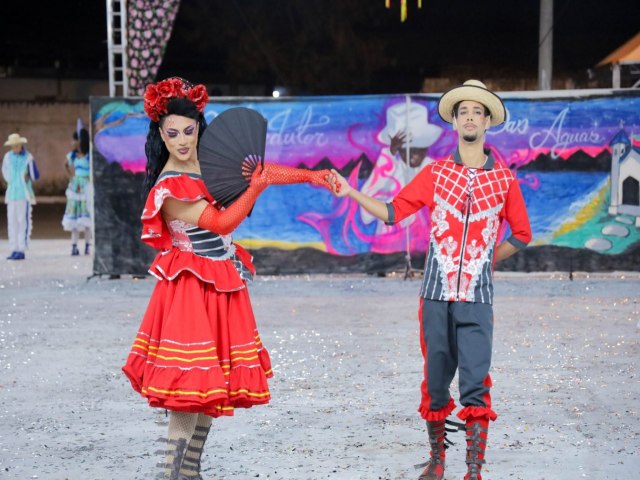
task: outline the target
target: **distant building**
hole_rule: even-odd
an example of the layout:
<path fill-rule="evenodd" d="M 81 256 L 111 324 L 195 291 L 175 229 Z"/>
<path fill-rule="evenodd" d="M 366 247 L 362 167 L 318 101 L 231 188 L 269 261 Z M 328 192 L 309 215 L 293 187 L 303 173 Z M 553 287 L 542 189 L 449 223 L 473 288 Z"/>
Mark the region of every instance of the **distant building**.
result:
<path fill-rule="evenodd" d="M 621 129 L 613 138 L 610 143 L 612 150 L 611 177 L 611 186 L 610 205 L 608 210 L 610 215 L 627 214 L 635 217 L 635 226 L 640 228 L 640 147 L 634 145 L 625 131 Z"/>

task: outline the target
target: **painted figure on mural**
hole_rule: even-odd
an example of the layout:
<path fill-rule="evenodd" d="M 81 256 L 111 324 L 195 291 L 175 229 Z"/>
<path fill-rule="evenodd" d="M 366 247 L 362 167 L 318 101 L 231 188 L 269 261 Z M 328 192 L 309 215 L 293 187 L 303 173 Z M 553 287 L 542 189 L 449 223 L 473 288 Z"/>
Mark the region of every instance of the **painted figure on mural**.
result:
<path fill-rule="evenodd" d="M 7 186 L 5 194 L 5 202 L 7 206 L 7 221 L 9 244 L 12 253 L 6 259 L 13 260 L 24 260 L 32 229 L 32 207 L 36 202 L 32 182 L 38 179 L 39 175 L 33 156 L 28 151 L 25 146 L 28 142 L 27 138 L 21 136 L 17 133 L 11 133 L 4 145 L 11 149 L 4 155 L 2 165 L 2 174 Z"/>
<path fill-rule="evenodd" d="M 200 479 L 201 455 L 214 418 L 234 415 L 234 408 L 247 408 L 268 403 L 270 395 L 267 379 L 273 375 L 269 356 L 258 332 L 247 288 L 248 283 L 255 273 L 250 254 L 232 240 L 231 234 L 251 211 L 257 198 L 271 184 L 309 183 L 330 189 L 328 170 L 314 171 L 285 167 L 267 163 L 250 173 L 248 188 L 235 202 L 224 208 L 212 198 L 202 178 L 197 147 L 206 127 L 204 111 L 208 98 L 206 88 L 179 78 L 171 78 L 146 87 L 144 107 L 150 121 L 145 149 L 147 160 L 145 187 L 148 193 L 142 216 L 142 240 L 159 252 L 148 271 L 158 280 L 123 370 L 134 388 L 151 406 L 170 410 L 167 445 L 160 465 L 162 479 Z"/>
<path fill-rule="evenodd" d="M 433 161 L 428 155 L 428 150 L 439 138 L 443 129 L 436 125 L 429 123 L 427 107 L 421 104 L 410 100 L 390 106 L 386 112 L 386 125 L 378 134 L 378 139 L 384 146 L 378 158 L 370 175 L 361 188 L 361 192 L 384 202 L 389 201 L 421 171 L 425 166 Z M 395 230 L 391 227 L 378 222 L 376 226 L 376 235 L 380 236 L 389 234 Z M 366 225 L 378 220 L 365 209 L 361 208 L 361 218 Z M 379 238 L 372 241 L 372 247 L 373 251 L 385 252 L 384 245 L 385 240 Z M 412 216 L 402 221 L 402 226 L 409 227 L 414 221 L 416 216 Z M 386 240 L 396 246 L 397 241 Z"/>
<path fill-rule="evenodd" d="M 67 198 L 66 206 L 62 222 L 63 230 L 71 232 L 71 255 L 76 256 L 80 254 L 78 247 L 80 232 L 83 232 L 85 244 L 84 255 L 90 254 L 90 247 L 92 239 L 92 221 L 90 212 L 91 198 L 89 141 L 89 132 L 82 127 L 79 121 L 79 128 L 73 132 L 73 150 L 66 155 L 65 169 L 72 176 L 65 193 Z"/>
<path fill-rule="evenodd" d="M 334 192 L 339 196 L 349 196 L 376 217 L 388 224 L 395 224 L 425 207 L 430 211 L 431 228 L 423 281 L 420 293 L 420 342 L 424 359 L 424 378 L 421 385 L 422 400 L 418 411 L 426 421 L 431 453 L 419 480 L 440 480 L 444 477 L 446 425 L 466 431 L 468 471 L 465 480 L 480 480 L 487 442 L 489 422 L 498 418 L 491 404 L 489 370 L 491 365 L 493 326 L 493 267 L 495 262 L 505 259 L 526 246 L 531 241 L 531 231 L 525 204 L 517 180 L 511 170 L 496 161 L 491 152 L 483 147 L 488 128 L 503 123 L 506 111 L 501 99 L 477 80 L 470 80 L 448 91 L 439 99 L 438 110 L 442 120 L 452 124 L 458 136 L 458 146 L 449 158 L 428 165 L 388 203 L 359 192 L 334 171 Z M 464 424 L 446 420 L 457 406 L 450 394 L 450 384 L 458 370 L 461 409 L 457 414 Z M 512 236 L 499 243 L 498 235 L 503 221 L 510 225 Z"/>

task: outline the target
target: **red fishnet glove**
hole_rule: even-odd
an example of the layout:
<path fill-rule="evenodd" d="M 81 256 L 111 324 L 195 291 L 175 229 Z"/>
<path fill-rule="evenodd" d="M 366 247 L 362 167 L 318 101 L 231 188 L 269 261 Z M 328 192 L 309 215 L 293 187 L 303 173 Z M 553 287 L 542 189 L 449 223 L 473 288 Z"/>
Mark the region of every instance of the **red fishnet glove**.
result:
<path fill-rule="evenodd" d="M 234 203 L 224 210 L 219 210 L 211 205 L 207 205 L 201 214 L 198 220 L 198 227 L 223 235 L 231 233 L 246 217 L 253 207 L 259 195 L 267 186 L 267 184 L 254 180 L 261 175 L 260 169 L 256 169 L 251 178 L 251 183 L 247 189 Z"/>
<path fill-rule="evenodd" d="M 330 170 L 323 170 L 315 171 L 304 169 L 288 167 L 266 162 L 262 174 L 256 177 L 255 172 L 252 178 L 252 185 L 256 182 L 261 185 L 268 185 L 283 184 L 310 183 L 314 185 L 324 187 L 331 191 L 331 187 L 327 179 L 332 174 Z M 260 170 L 259 166 L 256 171 Z"/>

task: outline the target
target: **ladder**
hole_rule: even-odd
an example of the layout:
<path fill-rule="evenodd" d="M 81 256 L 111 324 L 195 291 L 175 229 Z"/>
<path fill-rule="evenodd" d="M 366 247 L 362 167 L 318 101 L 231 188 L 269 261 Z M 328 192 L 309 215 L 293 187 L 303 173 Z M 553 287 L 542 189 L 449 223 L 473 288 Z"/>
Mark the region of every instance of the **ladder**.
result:
<path fill-rule="evenodd" d="M 108 56 L 109 84 L 109 97 L 122 96 L 127 97 L 129 93 L 127 46 L 127 11 L 126 0 L 106 0 L 107 16 Z"/>

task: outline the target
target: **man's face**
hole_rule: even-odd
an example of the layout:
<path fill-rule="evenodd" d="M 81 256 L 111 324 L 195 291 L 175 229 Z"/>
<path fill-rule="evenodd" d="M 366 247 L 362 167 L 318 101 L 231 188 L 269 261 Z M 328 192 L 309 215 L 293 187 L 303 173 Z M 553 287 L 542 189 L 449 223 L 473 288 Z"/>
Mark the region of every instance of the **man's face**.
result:
<path fill-rule="evenodd" d="M 485 107 L 480 103 L 473 101 L 462 101 L 458 107 L 457 115 L 454 119 L 454 127 L 461 139 L 467 143 L 473 143 L 483 140 L 484 135 L 490 124 L 490 117 L 485 114 Z"/>

